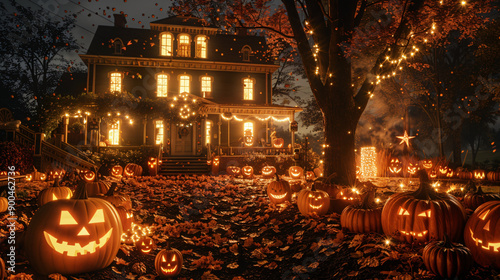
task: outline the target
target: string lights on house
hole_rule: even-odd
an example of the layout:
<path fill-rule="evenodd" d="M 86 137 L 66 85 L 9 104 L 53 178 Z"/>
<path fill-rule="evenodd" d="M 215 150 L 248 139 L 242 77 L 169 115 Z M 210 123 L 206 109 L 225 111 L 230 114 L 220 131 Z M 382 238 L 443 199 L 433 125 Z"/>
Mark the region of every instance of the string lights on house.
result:
<path fill-rule="evenodd" d="M 289 122 L 291 118 L 287 117 L 281 118 L 277 118 L 273 116 L 264 117 L 264 118 L 256 116 L 251 116 L 261 121 L 267 121 L 271 119 L 274 121 L 279 122 Z M 230 120 L 243 121 L 247 120 L 250 117 L 242 118 L 244 117 L 239 117 L 235 115 L 230 115 L 232 116 L 228 117 L 223 114 L 221 114 L 222 119 L 228 121 Z"/>
<path fill-rule="evenodd" d="M 361 176 L 364 177 L 374 177 L 377 175 L 376 156 L 376 151 L 375 147 L 362 147 L 361 150 Z"/>

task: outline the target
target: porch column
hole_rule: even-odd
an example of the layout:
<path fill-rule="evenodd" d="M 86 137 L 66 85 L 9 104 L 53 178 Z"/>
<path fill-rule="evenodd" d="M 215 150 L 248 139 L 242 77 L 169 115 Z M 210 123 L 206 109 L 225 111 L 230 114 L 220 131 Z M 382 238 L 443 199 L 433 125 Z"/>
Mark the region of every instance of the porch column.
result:
<path fill-rule="evenodd" d="M 88 129 L 88 115 L 86 114 L 85 113 L 84 122 L 85 127 L 84 132 L 84 144 L 86 147 L 87 143 Z"/>
<path fill-rule="evenodd" d="M 229 153 L 231 149 L 230 148 L 230 120 L 228 120 L 228 130 L 227 128 L 228 134 L 228 153 Z"/>
<path fill-rule="evenodd" d="M 290 119 L 289 123 L 289 127 L 291 135 L 291 150 L 292 148 L 291 152 L 293 153 L 293 150 L 295 146 L 295 132 L 291 129 L 291 125 L 293 121 L 294 123 L 294 113 L 292 113 Z"/>
<path fill-rule="evenodd" d="M 143 145 L 146 145 L 147 131 L 147 115 L 145 115 L 142 121 L 143 125 Z"/>
<path fill-rule="evenodd" d="M 219 113 L 218 128 L 218 142 L 219 152 L 218 150 L 217 154 L 220 154 L 221 138 L 221 131 L 222 119 L 220 114 Z"/>
<path fill-rule="evenodd" d="M 70 118 L 65 116 L 64 119 L 64 140 L 63 142 L 67 143 L 68 131 L 69 119 Z"/>

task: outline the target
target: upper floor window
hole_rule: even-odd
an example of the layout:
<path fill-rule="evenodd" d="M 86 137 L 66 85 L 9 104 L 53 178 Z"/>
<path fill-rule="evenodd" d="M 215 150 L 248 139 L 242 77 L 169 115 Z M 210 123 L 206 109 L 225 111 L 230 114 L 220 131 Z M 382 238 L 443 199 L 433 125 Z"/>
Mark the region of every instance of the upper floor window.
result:
<path fill-rule="evenodd" d="M 205 134 L 205 136 L 206 144 L 210 144 L 211 142 L 211 133 L 212 121 L 206 121 Z"/>
<path fill-rule="evenodd" d="M 123 45 L 123 41 L 122 43 L 121 39 L 117 38 L 118 39 L 115 39 L 113 43 L 114 47 L 114 54 L 122 54 Z"/>
<path fill-rule="evenodd" d="M 110 74 L 110 92 L 121 92 L 122 90 L 122 73 L 116 72 L 114 72 Z"/>
<path fill-rule="evenodd" d="M 207 37 L 203 35 L 201 35 L 196 37 L 196 46 L 195 57 L 202 58 L 207 58 Z"/>
<path fill-rule="evenodd" d="M 244 136 L 249 136 L 253 137 L 254 133 L 254 126 L 253 122 L 245 122 L 244 125 Z"/>
<path fill-rule="evenodd" d="M 210 98 L 212 95 L 212 77 L 208 76 L 202 76 L 201 79 L 201 89 L 202 97 L 205 98 Z"/>
<path fill-rule="evenodd" d="M 243 90 L 244 100 L 253 100 L 254 98 L 254 79 L 249 78 L 245 78 L 243 81 Z"/>
<path fill-rule="evenodd" d="M 119 145 L 120 135 L 120 121 L 118 120 L 114 120 L 109 124 L 108 137 L 110 145 Z"/>
<path fill-rule="evenodd" d="M 190 57 L 190 36 L 186 34 L 181 34 L 180 36 L 179 34 L 178 45 L 178 56 L 185 57 Z"/>
<path fill-rule="evenodd" d="M 179 93 L 183 93 L 185 92 L 190 93 L 190 76 L 186 75 L 181 75 L 179 78 Z"/>
<path fill-rule="evenodd" d="M 244 46 L 241 51 L 242 53 L 242 57 L 243 61 L 250 61 L 250 57 L 251 49 L 249 46 Z"/>
<path fill-rule="evenodd" d="M 163 56 L 172 56 L 173 52 L 173 38 L 172 34 L 168 33 L 162 33 L 160 37 L 160 54 Z"/>
<path fill-rule="evenodd" d="M 163 143 L 164 135 L 164 125 L 163 120 L 155 120 L 155 144 L 161 144 Z"/>
<path fill-rule="evenodd" d="M 164 74 L 158 74 L 157 77 L 157 97 L 167 97 L 168 95 L 168 75 Z"/>

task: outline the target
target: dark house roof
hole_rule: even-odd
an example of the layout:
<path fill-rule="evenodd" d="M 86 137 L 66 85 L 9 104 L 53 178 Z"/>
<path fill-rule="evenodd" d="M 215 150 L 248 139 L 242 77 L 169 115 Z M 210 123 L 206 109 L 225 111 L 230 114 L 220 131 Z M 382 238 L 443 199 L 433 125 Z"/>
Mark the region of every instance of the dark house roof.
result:
<path fill-rule="evenodd" d="M 183 26 L 202 27 L 207 27 L 216 28 L 216 26 L 208 23 L 207 22 L 206 20 L 194 17 L 178 16 L 172 16 L 167 18 L 161 19 L 151 22 L 151 24 L 155 24 L 176 25 Z"/>

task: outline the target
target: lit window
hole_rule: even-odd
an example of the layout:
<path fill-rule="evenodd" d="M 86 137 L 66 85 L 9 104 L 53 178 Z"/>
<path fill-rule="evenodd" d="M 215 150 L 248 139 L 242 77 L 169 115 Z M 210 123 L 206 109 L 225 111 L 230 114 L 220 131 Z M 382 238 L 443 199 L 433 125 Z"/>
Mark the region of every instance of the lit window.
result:
<path fill-rule="evenodd" d="M 116 39 L 114 42 L 114 53 L 117 54 L 122 54 L 123 43 L 122 42 L 120 39 Z"/>
<path fill-rule="evenodd" d="M 251 50 L 249 46 L 244 46 L 242 49 L 242 55 L 243 61 L 248 61 L 250 60 L 250 56 Z"/>
<path fill-rule="evenodd" d="M 120 122 L 121 121 L 117 120 L 110 124 L 110 128 L 108 134 L 110 145 L 119 145 L 120 131 Z"/>
<path fill-rule="evenodd" d="M 180 83 L 179 92 L 182 93 L 186 92 L 189 93 L 190 91 L 190 76 L 186 75 L 182 75 L 181 77 L 180 75 Z"/>
<path fill-rule="evenodd" d="M 113 72 L 115 73 L 111 73 L 110 78 L 110 91 L 113 92 L 121 92 L 122 88 L 122 74 L 117 72 Z"/>
<path fill-rule="evenodd" d="M 244 84 L 243 92 L 244 94 L 244 100 L 253 100 L 254 87 L 254 83 L 253 79 L 247 78 L 245 78 L 243 82 Z"/>
<path fill-rule="evenodd" d="M 156 120 L 155 123 L 155 144 L 161 144 L 163 143 L 164 135 L 164 127 L 163 120 Z"/>
<path fill-rule="evenodd" d="M 167 91 L 168 87 L 167 88 L 168 82 L 168 76 L 165 74 L 161 74 L 157 75 L 157 96 L 160 97 L 167 97 L 168 95 Z"/>
<path fill-rule="evenodd" d="M 207 56 L 207 40 L 206 36 L 198 36 L 196 39 L 196 57 L 202 58 L 206 58 Z"/>
<path fill-rule="evenodd" d="M 212 87 L 212 77 L 207 76 L 203 76 L 202 78 L 201 76 L 201 87 L 202 97 L 205 98 L 211 97 Z"/>
<path fill-rule="evenodd" d="M 251 122 L 245 122 L 244 125 L 244 136 L 253 136 L 254 134 L 254 124 Z"/>
<path fill-rule="evenodd" d="M 182 57 L 189 57 L 190 55 L 190 38 L 188 35 L 184 34 L 183 34 L 179 36 L 178 45 L 178 55 Z"/>
<path fill-rule="evenodd" d="M 210 121 L 206 121 L 206 127 L 205 131 L 206 139 L 206 144 L 210 144 L 211 142 L 211 130 L 212 122 Z"/>
<path fill-rule="evenodd" d="M 163 34 L 161 34 L 160 47 L 160 54 L 163 56 L 172 56 L 172 45 L 173 38 L 171 34 L 165 33 Z"/>

